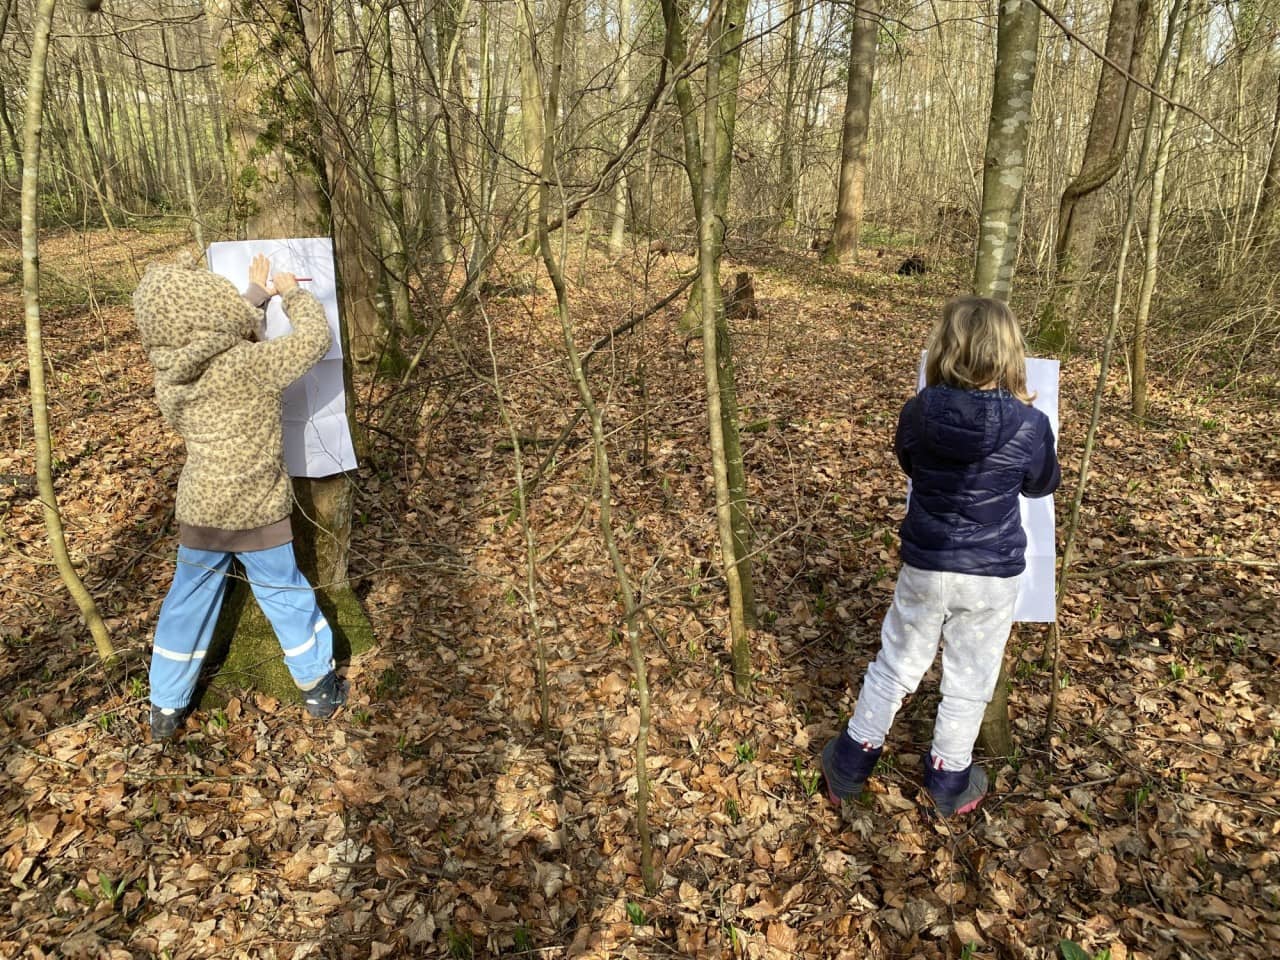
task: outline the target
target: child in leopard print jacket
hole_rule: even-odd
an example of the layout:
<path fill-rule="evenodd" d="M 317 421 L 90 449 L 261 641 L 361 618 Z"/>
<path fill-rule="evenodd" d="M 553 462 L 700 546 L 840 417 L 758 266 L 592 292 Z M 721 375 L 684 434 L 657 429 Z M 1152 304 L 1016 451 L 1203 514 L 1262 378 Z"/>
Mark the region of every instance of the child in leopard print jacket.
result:
<path fill-rule="evenodd" d="M 179 265 L 152 265 L 133 295 L 136 323 L 155 372 L 156 398 L 163 416 L 183 438 L 188 456 L 179 480 L 175 510 L 179 526 L 177 569 L 156 626 L 151 670 L 151 730 L 154 741 L 172 739 L 184 720 L 215 627 L 232 558 L 239 558 L 257 600 L 278 636 L 290 674 L 304 694 L 304 706 L 313 717 L 330 717 L 345 701 L 346 689 L 333 670 L 331 630 L 294 556 L 291 531 L 292 489 L 283 461 L 281 398 L 283 390 L 320 360 L 330 348 L 331 335 L 322 305 L 288 273 L 278 272 L 269 280 L 270 261 L 257 255 L 250 266 L 248 290 L 242 295 L 228 279 L 207 270 Z M 294 329 L 287 335 L 261 343 L 265 303 L 278 294 Z"/>

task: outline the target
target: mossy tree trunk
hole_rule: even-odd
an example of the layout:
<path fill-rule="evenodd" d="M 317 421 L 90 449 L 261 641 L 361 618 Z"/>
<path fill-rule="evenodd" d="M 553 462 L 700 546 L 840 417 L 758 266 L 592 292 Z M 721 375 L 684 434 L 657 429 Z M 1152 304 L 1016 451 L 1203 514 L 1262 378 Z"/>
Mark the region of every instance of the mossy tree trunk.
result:
<path fill-rule="evenodd" d="M 751 689 L 752 671 L 741 570 L 738 560 L 739 543 L 732 522 L 732 503 L 729 476 L 729 438 L 724 428 L 724 385 L 720 378 L 727 368 L 729 380 L 733 372 L 726 327 L 722 343 L 723 307 L 717 280 L 718 264 L 717 233 L 724 234 L 715 225 L 715 193 L 719 178 L 718 166 L 720 125 L 711 111 L 718 110 L 722 93 L 720 86 L 722 60 L 713 53 L 707 65 L 706 102 L 703 130 L 699 235 L 699 273 L 702 298 L 703 357 L 707 388 L 709 431 L 715 493 L 717 525 L 728 593 L 731 648 L 735 689 L 744 696 Z M 723 29 L 732 29 L 731 12 L 726 10 L 717 25 Z"/>
<path fill-rule="evenodd" d="M 713 211 L 709 251 L 713 282 L 696 284 L 681 321 L 681 329 L 690 334 L 701 329 L 703 298 L 712 297 L 716 332 L 719 408 L 726 452 L 736 566 L 742 586 L 744 613 L 748 627 L 756 624 L 751 555 L 752 534 L 745 473 L 739 433 L 736 377 L 731 348 L 731 338 L 719 285 L 719 268 L 723 250 L 733 158 L 732 149 L 736 120 L 743 26 L 747 7 L 746 0 L 727 0 L 723 18 L 724 28 L 711 36 L 711 55 L 718 63 Z M 703 185 L 703 161 L 699 117 L 689 80 L 678 76 L 674 90 L 680 114 L 684 147 L 683 164 L 690 187 L 695 216 L 702 223 Z M 676 0 L 661 0 L 665 27 L 664 54 L 674 72 L 679 70 L 688 53 L 681 12 Z"/>
<path fill-rule="evenodd" d="M 223 94 L 235 173 L 235 202 L 242 235 L 250 238 L 333 236 L 348 420 L 355 424 L 351 379 L 350 318 L 361 318 L 367 336 L 376 293 L 376 275 L 344 251 L 359 253 L 360 210 L 344 207 L 357 192 L 349 170 L 333 162 L 343 143 L 334 91 L 330 24 L 318 22 L 301 23 L 294 8 L 281 6 L 273 17 L 243 23 L 224 15 L 219 45 Z M 293 546 L 302 571 L 316 588 L 318 602 L 333 630 L 335 659 L 343 660 L 372 646 L 372 628 L 347 578 L 354 491 L 352 477 L 341 474 L 324 478 L 294 478 Z M 224 654 L 218 679 L 233 686 L 248 686 L 284 699 L 299 699 L 274 633 L 241 581 L 230 592 L 219 622 L 215 659 Z M 277 37 L 263 28 L 266 23 L 275 24 Z"/>

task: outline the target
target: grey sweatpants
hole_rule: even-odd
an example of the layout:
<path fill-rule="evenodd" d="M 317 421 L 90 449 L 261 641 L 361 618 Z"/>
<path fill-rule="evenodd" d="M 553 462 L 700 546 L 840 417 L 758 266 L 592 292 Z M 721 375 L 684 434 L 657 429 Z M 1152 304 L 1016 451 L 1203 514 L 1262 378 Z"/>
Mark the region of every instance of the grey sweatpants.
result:
<path fill-rule="evenodd" d="M 900 571 L 892 604 L 882 627 L 880 652 L 868 668 L 847 731 L 856 742 L 874 747 L 882 745 L 905 696 L 914 692 L 936 657 L 940 637 L 943 642 L 941 701 L 937 712 L 930 762 L 936 769 L 961 770 L 968 768 L 986 706 L 993 695 L 1013 617 L 1019 578 L 1001 578 L 922 570 L 904 565 Z"/>

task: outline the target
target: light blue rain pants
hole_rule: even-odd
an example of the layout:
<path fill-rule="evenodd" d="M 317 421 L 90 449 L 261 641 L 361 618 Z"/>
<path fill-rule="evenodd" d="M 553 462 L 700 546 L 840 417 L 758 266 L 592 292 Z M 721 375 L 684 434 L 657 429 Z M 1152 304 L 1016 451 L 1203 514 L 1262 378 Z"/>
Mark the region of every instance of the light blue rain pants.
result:
<path fill-rule="evenodd" d="M 255 598 L 274 630 L 282 648 L 286 665 L 301 690 L 311 688 L 333 668 L 331 629 L 318 606 L 313 589 L 298 568 L 291 542 L 270 549 L 236 554 L 179 547 L 173 584 L 163 603 L 156 628 L 150 672 L 151 701 L 154 706 L 167 709 L 184 709 L 189 703 L 214 632 L 233 557 L 239 558 Z"/>

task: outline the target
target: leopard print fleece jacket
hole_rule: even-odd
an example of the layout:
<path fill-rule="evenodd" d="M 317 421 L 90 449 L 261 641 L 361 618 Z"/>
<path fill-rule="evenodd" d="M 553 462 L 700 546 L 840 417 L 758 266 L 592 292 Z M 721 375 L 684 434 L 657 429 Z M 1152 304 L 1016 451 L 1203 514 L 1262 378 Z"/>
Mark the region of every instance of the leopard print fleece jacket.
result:
<path fill-rule="evenodd" d="M 178 483 L 175 517 L 182 524 L 231 530 L 248 530 L 276 522 L 290 515 L 293 497 L 283 458 L 281 396 L 284 389 L 318 362 L 328 351 L 332 338 L 322 305 L 309 293 L 296 287 L 283 297 L 284 309 L 294 328 L 288 335 L 264 343 L 251 342 L 262 315 L 244 299 L 231 281 L 204 269 L 155 264 L 147 270 L 133 297 L 135 317 L 143 345 L 154 367 L 156 396 L 161 412 L 186 443 L 187 458 Z"/>

